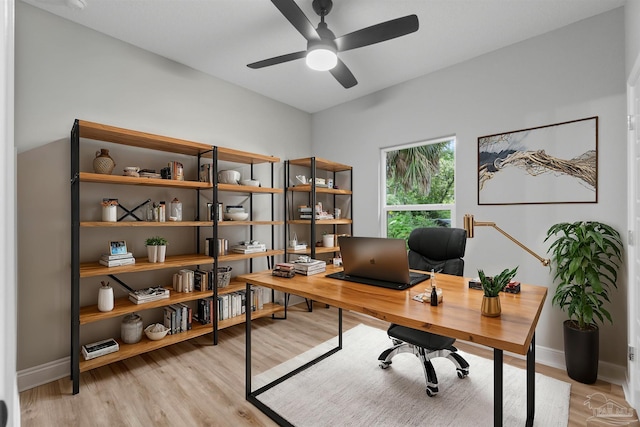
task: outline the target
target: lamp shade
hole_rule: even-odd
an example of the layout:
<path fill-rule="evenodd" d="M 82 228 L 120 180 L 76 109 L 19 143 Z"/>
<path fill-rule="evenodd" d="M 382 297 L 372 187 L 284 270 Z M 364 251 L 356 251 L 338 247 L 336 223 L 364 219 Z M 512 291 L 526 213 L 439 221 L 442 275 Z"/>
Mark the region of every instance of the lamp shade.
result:
<path fill-rule="evenodd" d="M 337 64 L 337 53 L 330 46 L 318 45 L 309 49 L 309 50 L 306 56 L 306 63 L 309 68 L 319 71 L 327 71 L 333 69 Z"/>

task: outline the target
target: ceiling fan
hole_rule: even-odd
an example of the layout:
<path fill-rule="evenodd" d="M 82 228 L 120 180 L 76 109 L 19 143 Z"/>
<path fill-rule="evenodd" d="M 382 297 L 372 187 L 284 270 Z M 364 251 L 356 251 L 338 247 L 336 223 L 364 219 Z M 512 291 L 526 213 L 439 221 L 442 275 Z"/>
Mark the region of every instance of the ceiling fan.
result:
<path fill-rule="evenodd" d="M 324 71 L 329 71 L 344 88 L 349 88 L 356 85 L 357 81 L 346 65 L 338 58 L 337 53 L 370 45 L 406 35 L 418 30 L 419 26 L 417 15 L 410 15 L 381 23 L 338 37 L 330 30 L 325 22 L 325 18 L 331 10 L 333 4 L 332 0 L 313 0 L 312 5 L 313 9 L 320 17 L 320 21 L 316 29 L 293 0 L 271 0 L 288 21 L 298 30 L 307 41 L 307 49 L 305 50 L 279 56 L 248 64 L 248 68 L 257 69 L 298 59 L 305 58 L 308 66 L 313 69 Z"/>

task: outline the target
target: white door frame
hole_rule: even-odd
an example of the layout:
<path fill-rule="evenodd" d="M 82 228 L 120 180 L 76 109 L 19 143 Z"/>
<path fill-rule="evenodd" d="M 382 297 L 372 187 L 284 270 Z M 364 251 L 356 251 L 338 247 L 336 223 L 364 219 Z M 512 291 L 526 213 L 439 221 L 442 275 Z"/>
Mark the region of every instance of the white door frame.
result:
<path fill-rule="evenodd" d="M 0 0 L 0 11 L 0 168 L 3 172 L 3 178 L 0 184 L 0 206 L 0 282 L 0 323 L 2 327 L 0 331 L 0 399 L 6 403 L 8 410 L 8 426 L 20 426 L 20 413 L 16 371 L 16 338 L 17 334 L 16 303 L 17 284 L 16 275 L 16 254 L 17 250 L 16 237 L 16 187 L 15 172 L 16 156 L 14 138 L 14 40 L 15 16 L 15 0 Z"/>
<path fill-rule="evenodd" d="M 627 84 L 628 144 L 628 224 L 629 236 L 627 248 L 628 285 L 627 304 L 628 314 L 627 318 L 628 326 L 628 345 L 634 356 L 627 358 L 627 381 L 625 385 L 625 398 L 636 410 L 640 409 L 640 310 L 638 306 L 640 302 L 640 251 L 638 251 L 638 243 L 640 239 L 640 169 L 638 165 L 640 161 L 640 104 L 638 100 L 640 96 L 640 56 L 637 57 Z"/>

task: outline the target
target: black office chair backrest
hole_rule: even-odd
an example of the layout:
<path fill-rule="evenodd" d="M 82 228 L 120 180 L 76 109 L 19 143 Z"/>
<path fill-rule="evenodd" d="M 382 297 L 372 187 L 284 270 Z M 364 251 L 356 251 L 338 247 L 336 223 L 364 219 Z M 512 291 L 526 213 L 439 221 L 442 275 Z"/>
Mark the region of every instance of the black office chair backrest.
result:
<path fill-rule="evenodd" d="M 409 250 L 408 255 L 409 264 L 410 268 L 419 270 L 428 271 L 434 270 L 442 273 L 460 276 L 464 275 L 464 260 L 461 258 L 465 255 L 466 241 L 466 233 L 464 229 L 454 228 L 428 227 L 414 229 L 409 236 L 408 243 Z"/>

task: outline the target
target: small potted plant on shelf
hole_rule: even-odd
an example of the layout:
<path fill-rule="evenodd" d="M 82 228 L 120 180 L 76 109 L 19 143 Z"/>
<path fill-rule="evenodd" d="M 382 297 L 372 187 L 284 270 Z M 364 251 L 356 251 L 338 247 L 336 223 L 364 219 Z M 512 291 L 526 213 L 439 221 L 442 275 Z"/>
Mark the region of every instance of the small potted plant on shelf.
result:
<path fill-rule="evenodd" d="M 518 267 L 513 268 L 515 269 L 510 270 L 507 268 L 497 275 L 492 277 L 486 276 L 483 270 L 478 270 L 479 276 L 483 291 L 483 297 L 481 309 L 482 315 L 490 317 L 498 317 L 501 313 L 501 308 L 499 296 L 500 292 L 504 290 L 516 274 Z"/>
<path fill-rule="evenodd" d="M 152 263 L 165 261 L 166 249 L 168 242 L 166 238 L 158 236 L 154 236 L 146 239 L 145 244 L 147 248 L 148 256 L 148 262 Z"/>
<path fill-rule="evenodd" d="M 594 221 L 579 221 L 571 223 L 558 223 L 548 228 L 546 240 L 552 241 L 548 251 L 552 256 L 552 269 L 555 268 L 554 280 L 558 283 L 551 302 L 568 313 L 569 319 L 564 321 L 564 348 L 567 373 L 573 379 L 586 384 L 594 383 L 597 379 L 599 355 L 599 328 L 597 323 L 612 322 L 612 317 L 604 305 L 610 301 L 609 292 L 612 288 L 617 288 L 617 277 L 622 259 L 622 243 L 620 235 L 615 229 L 603 223 Z"/>

